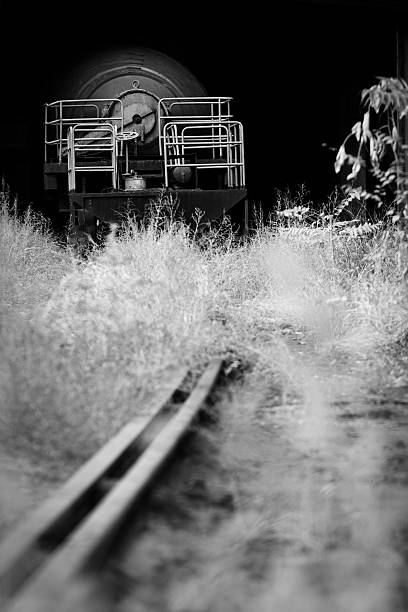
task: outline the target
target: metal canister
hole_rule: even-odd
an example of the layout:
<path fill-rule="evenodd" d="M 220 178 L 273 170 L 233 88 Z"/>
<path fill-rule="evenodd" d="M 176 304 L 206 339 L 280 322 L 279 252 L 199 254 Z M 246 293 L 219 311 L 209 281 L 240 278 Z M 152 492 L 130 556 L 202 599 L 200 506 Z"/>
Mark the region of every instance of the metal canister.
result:
<path fill-rule="evenodd" d="M 146 181 L 143 176 L 136 174 L 127 174 L 123 175 L 125 182 L 125 191 L 133 191 L 146 189 Z"/>

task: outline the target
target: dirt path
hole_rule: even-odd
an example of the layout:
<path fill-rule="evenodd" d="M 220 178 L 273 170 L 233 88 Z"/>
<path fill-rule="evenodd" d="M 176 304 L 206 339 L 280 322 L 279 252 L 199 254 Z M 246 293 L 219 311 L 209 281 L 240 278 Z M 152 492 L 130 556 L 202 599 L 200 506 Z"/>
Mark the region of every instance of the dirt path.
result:
<path fill-rule="evenodd" d="M 231 388 L 218 407 L 218 419 L 197 432 L 185 450 L 185 455 L 175 471 L 165 476 L 165 486 L 153 495 L 150 512 L 135 518 L 127 543 L 137 536 L 104 571 L 102 586 L 97 587 L 94 610 L 122 612 L 301 612 L 404 612 L 408 607 L 408 521 L 406 513 L 408 498 L 408 389 L 402 386 L 385 388 L 367 355 L 357 350 L 319 341 L 314 335 L 289 325 L 282 325 L 256 346 L 270 366 L 247 374 L 244 380 Z M 16 498 L 9 497 L 10 511 L 36 505 L 52 483 L 35 481 L 35 470 L 10 464 L 10 483 L 16 470 L 29 475 L 15 482 Z"/>
<path fill-rule="evenodd" d="M 344 352 L 318 347 L 289 328 L 286 343 L 279 342 L 282 371 L 248 375 L 243 385 L 237 385 L 219 408 L 220 422 L 197 435 L 186 452 L 186 457 L 161 491 L 154 494 L 151 514 L 136 521 L 133 530 L 140 538 L 106 569 L 105 581 L 115 601 L 105 609 L 123 612 L 239 612 L 347 612 L 401 612 L 407 609 L 408 527 L 406 513 L 408 497 L 408 418 L 404 388 L 379 392 L 367 374 L 368 362 Z M 103 609 L 100 599 L 96 609 Z"/>
<path fill-rule="evenodd" d="M 407 456 L 408 432 L 407 395 L 402 388 L 379 391 L 374 382 L 374 371 L 368 376 L 367 363 L 347 354 L 319 349 L 316 353 L 309 348 L 291 352 L 293 371 L 297 372 L 295 388 L 298 401 L 285 403 L 272 391 L 271 401 L 266 397 L 262 404 L 262 419 L 265 429 L 275 433 L 281 446 L 281 457 L 275 456 L 270 463 L 270 477 L 269 489 L 272 493 L 271 506 L 276 498 L 286 502 L 275 504 L 274 528 L 276 536 L 285 542 L 280 554 L 275 554 L 264 595 L 252 609 L 292 611 L 387 611 L 406 610 L 408 603 L 406 584 L 407 570 L 407 542 L 408 460 Z"/>

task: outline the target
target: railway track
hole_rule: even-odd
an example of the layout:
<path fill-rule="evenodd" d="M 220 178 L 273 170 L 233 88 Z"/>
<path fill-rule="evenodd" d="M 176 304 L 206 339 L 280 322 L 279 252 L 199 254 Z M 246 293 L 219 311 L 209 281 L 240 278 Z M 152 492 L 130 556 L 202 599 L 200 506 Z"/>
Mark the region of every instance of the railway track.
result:
<path fill-rule="evenodd" d="M 164 390 L 151 416 L 138 419 L 128 424 L 83 466 L 60 490 L 5 539 L 0 545 L 0 562 L 1 612 L 88 612 L 98 570 L 108 558 L 134 512 L 143 505 L 146 493 L 155 485 L 162 470 L 167 466 L 201 409 L 209 399 L 222 370 L 222 360 L 216 359 L 209 364 L 187 399 L 178 403 L 174 398 L 187 373 L 183 371 L 177 373 Z"/>

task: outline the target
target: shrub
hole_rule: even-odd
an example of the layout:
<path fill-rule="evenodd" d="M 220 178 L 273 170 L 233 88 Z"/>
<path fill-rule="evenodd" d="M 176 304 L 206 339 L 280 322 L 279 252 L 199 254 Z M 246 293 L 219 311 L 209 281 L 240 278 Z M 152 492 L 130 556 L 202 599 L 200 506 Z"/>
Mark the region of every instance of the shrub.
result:
<path fill-rule="evenodd" d="M 335 165 L 336 173 L 344 166 L 351 166 L 351 170 L 347 176 L 349 200 L 356 198 L 364 200 L 370 199 L 375 201 L 380 208 L 391 198 L 391 205 L 386 212 L 396 222 L 405 227 L 408 219 L 408 179 L 405 166 L 408 144 L 403 142 L 400 129 L 401 121 L 405 120 L 408 112 L 408 85 L 403 79 L 379 77 L 379 83 L 363 90 L 361 96 L 362 104 L 365 111 L 362 119 L 354 124 L 350 132 L 338 150 Z M 353 184 L 362 169 L 368 169 L 375 181 L 371 192 Z M 347 151 L 346 146 L 350 140 L 357 142 L 358 148 L 356 154 Z"/>

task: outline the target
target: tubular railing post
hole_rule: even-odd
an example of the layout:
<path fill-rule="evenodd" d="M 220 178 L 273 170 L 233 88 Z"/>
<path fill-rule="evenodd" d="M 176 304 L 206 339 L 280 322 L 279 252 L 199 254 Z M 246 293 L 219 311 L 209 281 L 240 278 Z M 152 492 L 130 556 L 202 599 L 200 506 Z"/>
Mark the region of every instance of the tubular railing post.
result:
<path fill-rule="evenodd" d="M 162 126 L 161 107 L 161 100 L 159 100 L 158 105 L 158 123 L 159 143 L 159 155 L 163 155 L 162 146 Z"/>
<path fill-rule="evenodd" d="M 218 115 L 219 127 L 218 131 L 220 143 L 221 141 L 221 98 L 219 98 L 218 101 Z M 222 158 L 222 147 L 220 147 L 219 152 L 220 158 Z"/>
<path fill-rule="evenodd" d="M 117 127 L 115 124 L 113 127 L 113 153 L 114 161 L 113 159 L 114 169 L 114 187 L 116 190 L 118 186 L 118 182 L 117 161 L 117 142 L 118 142 L 116 137 L 117 133 Z"/>
<path fill-rule="evenodd" d="M 69 191 L 75 191 L 76 184 L 75 165 L 75 153 L 73 145 L 73 126 L 71 126 L 68 131 L 67 136 L 68 160 L 68 187 Z"/>
<path fill-rule="evenodd" d="M 241 159 L 240 161 L 242 162 L 241 169 L 241 173 L 242 179 L 241 186 L 243 186 L 246 184 L 245 169 L 244 158 L 245 160 L 244 143 L 244 137 L 242 124 L 239 124 L 240 130 L 241 151 Z"/>
<path fill-rule="evenodd" d="M 60 101 L 59 104 L 59 126 L 58 130 L 59 148 L 59 156 L 58 154 L 59 163 L 61 163 L 62 159 L 62 101 Z"/>
<path fill-rule="evenodd" d="M 48 117 L 47 108 L 48 110 L 48 106 L 49 105 L 45 104 L 44 123 L 44 162 L 47 163 L 47 142 L 48 138 L 47 135 Z"/>
<path fill-rule="evenodd" d="M 164 127 L 163 136 L 164 136 L 163 145 L 164 164 L 165 180 L 165 186 L 167 189 L 168 185 L 168 175 L 167 154 L 167 145 L 165 137 L 165 133 L 167 128 L 167 123 Z"/>
<path fill-rule="evenodd" d="M 238 146 L 240 145 L 234 144 L 233 149 L 233 158 L 234 164 L 237 164 L 238 160 Z M 239 182 L 238 173 L 238 169 L 239 169 L 237 165 L 235 165 L 234 168 L 234 186 L 237 187 Z M 233 132 L 234 143 L 238 141 L 237 132 L 237 127 L 238 126 L 234 125 Z"/>

